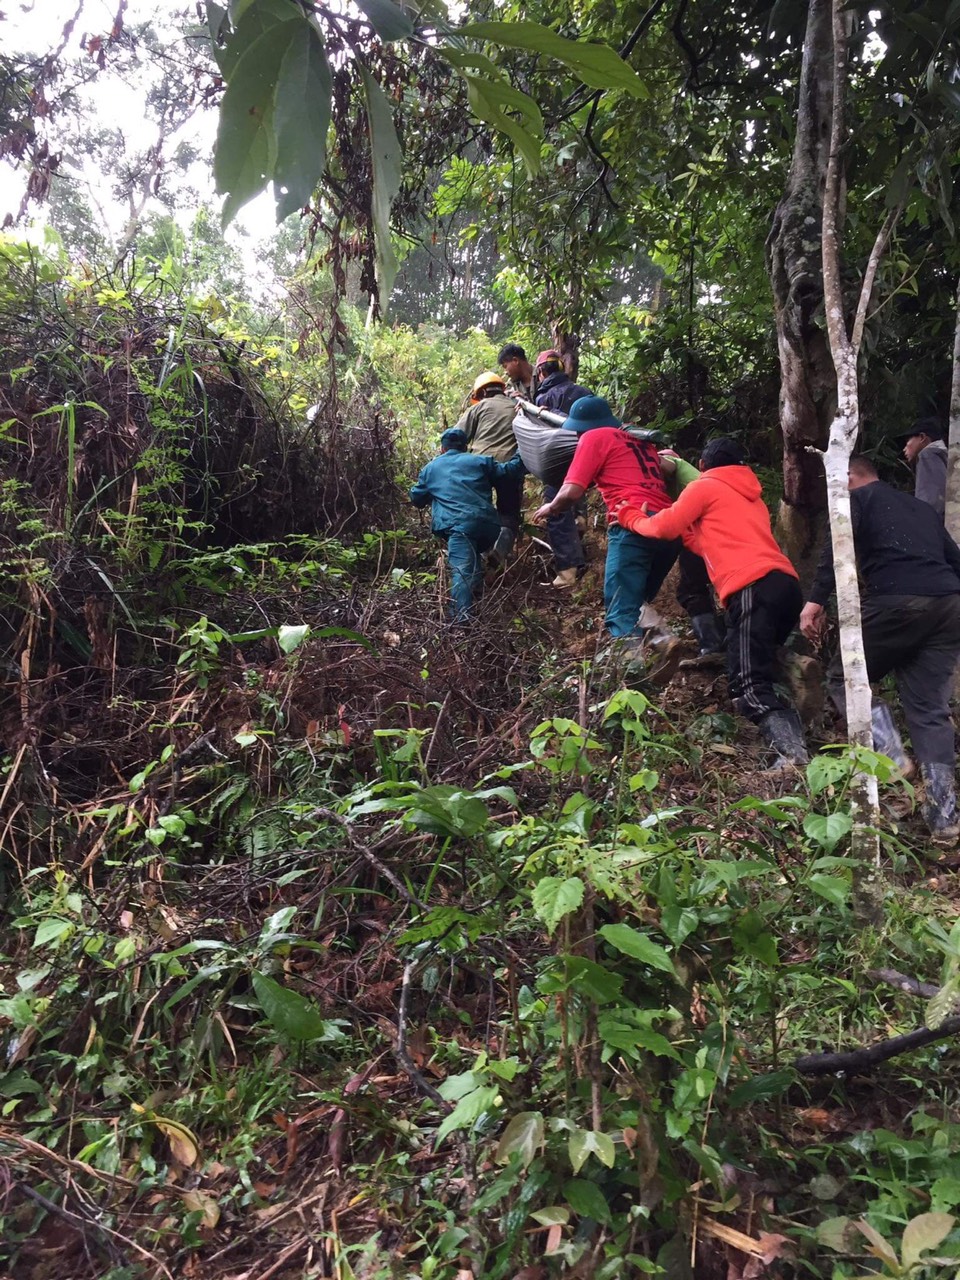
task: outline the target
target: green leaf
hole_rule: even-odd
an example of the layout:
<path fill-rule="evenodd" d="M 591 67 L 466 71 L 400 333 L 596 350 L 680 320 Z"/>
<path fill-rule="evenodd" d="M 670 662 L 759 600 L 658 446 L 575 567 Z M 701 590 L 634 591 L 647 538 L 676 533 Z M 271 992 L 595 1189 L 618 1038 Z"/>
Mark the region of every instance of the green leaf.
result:
<path fill-rule="evenodd" d="M 539 172 L 541 165 L 541 147 L 543 139 L 543 124 L 539 109 L 528 96 L 501 81 L 485 79 L 463 73 L 468 89 L 468 99 L 471 110 L 476 117 L 500 131 L 510 138 L 523 160 L 528 176 L 533 177 Z M 527 122 L 526 128 L 507 113 L 510 109 L 522 111 Z M 523 108 L 533 108 L 534 113 Z"/>
<path fill-rule="evenodd" d="M 922 1253 L 936 1247 L 943 1241 L 953 1228 L 956 1219 L 951 1215 L 944 1213 L 926 1213 L 911 1219 L 904 1229 L 901 1243 L 902 1265 L 905 1272 L 919 1262 Z"/>
<path fill-rule="evenodd" d="M 697 912 L 689 908 L 681 907 L 677 904 L 672 904 L 662 909 L 660 922 L 663 931 L 675 946 L 680 946 L 685 939 L 698 928 L 699 918 Z"/>
<path fill-rule="evenodd" d="M 278 628 L 277 639 L 279 647 L 284 654 L 291 654 L 310 634 L 310 628 L 308 624 L 283 625 Z"/>
<path fill-rule="evenodd" d="M 41 946 L 51 942 L 58 942 L 73 931 L 74 927 L 73 922 L 57 917 L 51 917 L 44 920 L 38 925 L 33 942 L 34 947 Z"/>
<path fill-rule="evenodd" d="M 227 51 L 240 51 L 234 66 L 227 71 L 227 89 L 222 102 L 214 160 L 216 190 L 227 194 L 222 217 L 226 225 L 241 206 L 265 189 L 268 181 L 275 181 L 278 221 L 307 202 L 323 174 L 330 113 L 331 79 L 321 34 L 297 6 L 277 0 L 257 0 L 235 30 Z"/>
<path fill-rule="evenodd" d="M 408 37 L 414 32 L 413 23 L 402 10 L 390 0 L 355 0 L 358 8 L 367 16 L 376 34 L 386 41 L 391 41 Z"/>
<path fill-rule="evenodd" d="M 604 1044 L 628 1053 L 641 1049 L 662 1057 L 680 1061 L 679 1053 L 664 1035 L 649 1028 L 636 1026 L 619 1019 L 614 1011 L 600 1016 L 598 1023 L 598 1035 Z"/>
<path fill-rule="evenodd" d="M 638 99 L 648 99 L 649 93 L 644 83 L 609 45 L 563 38 L 546 26 L 530 21 L 508 22 L 480 21 L 458 28 L 455 35 L 488 40 L 501 46 L 527 50 L 559 61 L 566 66 L 587 86 L 603 89 L 623 89 Z"/>
<path fill-rule="evenodd" d="M 808 814 L 803 820 L 803 829 L 807 836 L 818 844 L 828 853 L 832 853 L 837 844 L 848 834 L 852 827 L 852 819 L 849 813 L 836 812 L 828 815 Z"/>
<path fill-rule="evenodd" d="M 519 1153 L 522 1167 L 527 1168 L 544 1142 L 544 1123 L 542 1114 L 538 1112 L 524 1112 L 512 1117 L 498 1143 L 494 1158 L 497 1164 L 506 1164 L 514 1152 Z"/>
<path fill-rule="evenodd" d="M 276 157 L 276 140 L 274 128 L 275 95 L 283 61 L 302 33 L 302 22 L 292 18 L 275 22 L 245 48 L 230 75 L 220 110 L 218 131 L 214 155 L 214 174 L 217 192 L 228 195 L 221 214 L 224 225 L 230 222 L 242 206 L 264 190 L 273 175 Z"/>
<path fill-rule="evenodd" d="M 812 874 L 807 882 L 812 891 L 835 906 L 843 907 L 850 893 L 850 882 L 842 877 L 822 874 Z"/>
<path fill-rule="evenodd" d="M 615 1151 L 613 1142 L 609 1135 L 599 1131 L 590 1131 L 576 1128 L 568 1137 L 568 1152 L 574 1174 L 578 1174 L 591 1153 L 606 1167 L 612 1168 L 615 1160 Z"/>
<path fill-rule="evenodd" d="M 571 1179 L 564 1184 L 563 1193 L 568 1203 L 575 1213 L 604 1225 L 609 1225 L 612 1220 L 610 1210 L 605 1198 L 599 1187 L 594 1183 L 584 1179 Z"/>
<path fill-rule="evenodd" d="M 735 1087 L 730 1093 L 727 1099 L 727 1105 L 732 1109 L 760 1100 L 780 1096 L 796 1081 L 795 1071 L 784 1069 L 779 1071 L 755 1076 Z"/>
<path fill-rule="evenodd" d="M 326 145 L 331 113 L 332 79 L 322 37 L 311 22 L 297 23 L 299 31 L 296 41 L 288 48 L 282 60 L 277 78 L 273 122 L 276 149 L 273 173 L 277 223 L 309 203 L 324 171 L 326 160 Z"/>
<path fill-rule="evenodd" d="M 328 1032 L 327 1024 L 313 1003 L 299 994 L 283 986 L 259 971 L 254 970 L 252 976 L 255 995 L 266 1017 L 278 1032 L 286 1039 L 297 1042 L 308 1042 L 320 1039 Z"/>
<path fill-rule="evenodd" d="M 385 309 L 388 303 L 398 265 L 390 236 L 390 211 L 393 200 L 399 191 L 402 172 L 402 155 L 390 105 L 381 87 L 365 67 L 361 67 L 361 76 L 366 96 L 370 133 L 373 178 L 371 202 L 371 213 L 376 250 L 378 286 L 381 308 Z"/>
<path fill-rule="evenodd" d="M 439 1127 L 436 1140 L 438 1145 L 456 1128 L 471 1128 L 481 1115 L 492 1110 L 497 1103 L 499 1096 L 499 1087 L 494 1085 L 478 1088 L 462 1097 L 454 1109 L 443 1121 Z"/>
<path fill-rule="evenodd" d="M 532 903 L 535 912 L 547 927 L 548 933 L 552 933 L 561 919 L 581 906 L 584 895 L 584 885 L 582 880 L 577 877 L 563 878 L 548 876 L 541 879 L 533 890 Z"/>
<path fill-rule="evenodd" d="M 570 1211 L 566 1206 L 554 1205 L 532 1211 L 530 1216 L 542 1226 L 565 1225 L 570 1221 Z"/>
<path fill-rule="evenodd" d="M 767 929 L 763 917 L 755 909 L 748 909 L 735 923 L 732 930 L 732 940 L 737 953 L 755 958 L 770 966 L 776 966 L 779 962 L 776 941 Z"/>
<path fill-rule="evenodd" d="M 812 794 L 818 794 L 850 776 L 851 766 L 848 758 L 818 754 L 808 764 L 806 770 L 807 785 Z"/>
<path fill-rule="evenodd" d="M 672 959 L 665 949 L 631 926 L 623 924 L 604 925 L 599 931 L 600 935 L 612 946 L 619 951 L 645 964 L 668 973 L 673 977 L 675 971 Z"/>
<path fill-rule="evenodd" d="M 939 1210 L 945 1207 L 951 1208 L 960 1205 L 960 1177 L 945 1175 L 936 1179 L 931 1185 L 930 1190 L 931 1200 L 935 1209 Z"/>

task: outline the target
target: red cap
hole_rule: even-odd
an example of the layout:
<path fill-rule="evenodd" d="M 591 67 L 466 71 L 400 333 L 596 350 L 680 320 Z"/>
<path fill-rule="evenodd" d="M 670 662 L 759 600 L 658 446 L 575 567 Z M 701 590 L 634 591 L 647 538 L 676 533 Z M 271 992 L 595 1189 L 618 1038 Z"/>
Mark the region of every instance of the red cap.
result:
<path fill-rule="evenodd" d="M 549 349 L 539 353 L 536 359 L 536 363 L 535 367 L 538 368 L 545 363 L 551 360 L 562 361 L 562 357 L 558 351 L 554 349 Z"/>

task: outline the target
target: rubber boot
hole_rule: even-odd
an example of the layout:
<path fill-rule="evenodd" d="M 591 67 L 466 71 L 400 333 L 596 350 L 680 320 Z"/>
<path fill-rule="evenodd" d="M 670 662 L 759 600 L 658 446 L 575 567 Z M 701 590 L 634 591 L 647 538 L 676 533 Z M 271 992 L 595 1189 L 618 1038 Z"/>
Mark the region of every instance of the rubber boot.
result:
<path fill-rule="evenodd" d="M 759 722 L 758 727 L 765 741 L 778 754 L 772 769 L 779 770 L 807 764 L 809 759 L 804 739 L 802 727 L 798 714 L 792 709 L 783 708 L 769 711 Z"/>
<path fill-rule="evenodd" d="M 891 759 L 904 779 L 910 779 L 915 773 L 915 765 L 906 752 L 899 732 L 888 704 L 880 700 L 874 700 L 871 713 L 871 720 L 874 749 Z"/>
<path fill-rule="evenodd" d="M 556 576 L 552 581 L 550 585 L 557 589 L 569 589 L 576 585 L 579 575 L 579 569 L 574 567 L 559 570 Z"/>
<path fill-rule="evenodd" d="M 695 658 L 685 660 L 681 665 L 685 667 L 703 667 L 722 666 L 725 660 L 726 635 L 714 613 L 691 616 L 690 623 L 700 650 Z"/>
<path fill-rule="evenodd" d="M 488 554 L 488 563 L 493 567 L 498 567 L 505 564 L 514 547 L 517 536 L 516 532 L 507 526 L 503 526 L 493 546 Z"/>
<path fill-rule="evenodd" d="M 922 814 L 931 836 L 931 843 L 940 848 L 952 848 L 960 836 L 960 819 L 958 815 L 953 763 L 921 763 L 921 770 L 924 782 L 925 798 L 922 807 Z"/>

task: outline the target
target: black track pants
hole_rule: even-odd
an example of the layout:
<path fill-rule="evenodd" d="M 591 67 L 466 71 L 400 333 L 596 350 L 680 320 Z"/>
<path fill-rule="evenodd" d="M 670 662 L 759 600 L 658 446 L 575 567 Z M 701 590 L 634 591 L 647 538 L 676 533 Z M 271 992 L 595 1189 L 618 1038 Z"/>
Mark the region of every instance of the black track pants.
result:
<path fill-rule="evenodd" d="M 730 696 L 736 710 L 757 724 L 769 711 L 785 709 L 785 705 L 773 689 L 779 673 L 777 652 L 797 623 L 802 606 L 802 593 L 796 578 L 781 571 L 771 571 L 753 583 L 732 594 L 726 602 L 728 638 L 727 657 Z"/>

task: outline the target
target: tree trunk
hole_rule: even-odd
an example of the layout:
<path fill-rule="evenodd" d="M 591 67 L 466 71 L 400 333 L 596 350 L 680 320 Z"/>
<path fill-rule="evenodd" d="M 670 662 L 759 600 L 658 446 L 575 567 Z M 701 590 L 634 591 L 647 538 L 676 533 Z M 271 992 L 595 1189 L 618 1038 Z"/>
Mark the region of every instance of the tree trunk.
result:
<path fill-rule="evenodd" d="M 579 361 L 580 339 L 579 335 L 568 332 L 554 323 L 551 327 L 551 338 L 553 347 L 560 353 L 564 369 L 573 381 L 576 381 L 579 370 Z"/>
<path fill-rule="evenodd" d="M 847 75 L 847 17 L 842 8 L 844 0 L 832 0 L 833 66 L 833 104 L 828 165 L 823 203 L 822 236 L 823 285 L 827 328 L 837 382 L 837 409 L 823 461 L 829 498 L 830 532 L 833 548 L 841 652 L 843 664 L 849 743 L 872 749 L 873 743 L 871 721 L 872 698 L 864 653 L 860 601 L 848 484 L 849 461 L 859 433 L 858 351 L 847 331 L 840 263 L 843 169 L 843 151 L 846 135 L 844 106 Z M 852 853 L 874 865 L 879 861 L 878 825 L 879 821 L 878 787 L 875 775 L 857 771 L 850 787 L 853 822 Z M 852 333 L 859 342 L 878 264 L 895 220 L 896 214 L 886 217 L 865 272 Z M 862 909 L 871 916 L 879 910 L 876 873 L 869 871 L 856 883 L 855 891 Z"/>
<path fill-rule="evenodd" d="M 960 282 L 958 282 L 957 299 L 957 312 L 954 344 L 950 408 L 948 461 L 947 468 L 945 518 L 946 529 L 956 542 L 960 537 Z"/>
<path fill-rule="evenodd" d="M 828 163 L 833 95 L 831 13 L 831 0 L 809 0 L 799 93 L 796 136 L 785 192 L 777 208 L 767 243 L 767 260 L 773 293 L 781 374 L 780 416 L 784 447 L 784 491 L 777 530 L 805 585 L 812 575 L 827 502 L 822 469 L 814 450 L 825 450 L 836 406 L 836 379 L 827 338 L 817 319 L 823 299 L 820 233 L 824 187 Z"/>

